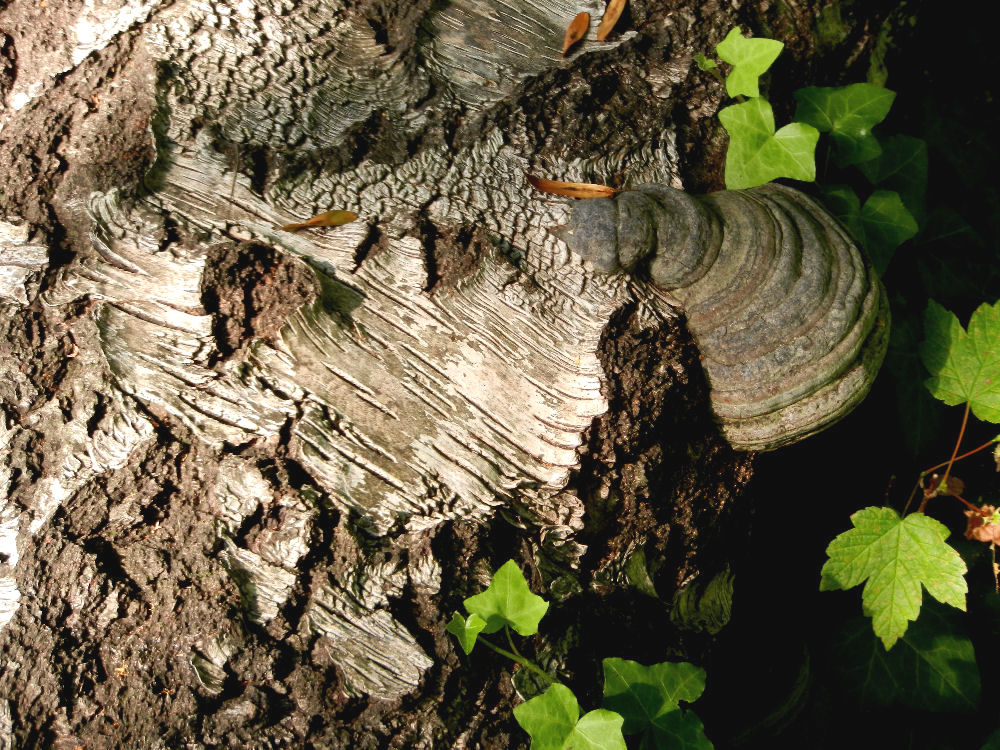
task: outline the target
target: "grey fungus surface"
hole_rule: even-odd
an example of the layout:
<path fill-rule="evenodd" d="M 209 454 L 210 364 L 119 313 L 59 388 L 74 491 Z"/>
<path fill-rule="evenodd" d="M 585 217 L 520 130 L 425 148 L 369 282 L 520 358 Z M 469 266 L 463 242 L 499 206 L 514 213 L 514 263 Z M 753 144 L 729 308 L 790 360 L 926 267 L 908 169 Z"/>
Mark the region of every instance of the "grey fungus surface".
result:
<path fill-rule="evenodd" d="M 884 358 L 890 333 L 887 297 L 872 267 L 844 229 L 816 201 L 788 187 L 772 184 L 742 191 L 724 191 L 697 197 L 663 185 L 646 185 L 611 198 L 580 202 L 561 234 L 571 248 L 601 273 L 628 272 L 651 292 L 679 308 L 698 347 L 711 391 L 712 407 L 730 444 L 744 450 L 767 450 L 790 444 L 825 428 L 850 412 L 866 395 Z"/>

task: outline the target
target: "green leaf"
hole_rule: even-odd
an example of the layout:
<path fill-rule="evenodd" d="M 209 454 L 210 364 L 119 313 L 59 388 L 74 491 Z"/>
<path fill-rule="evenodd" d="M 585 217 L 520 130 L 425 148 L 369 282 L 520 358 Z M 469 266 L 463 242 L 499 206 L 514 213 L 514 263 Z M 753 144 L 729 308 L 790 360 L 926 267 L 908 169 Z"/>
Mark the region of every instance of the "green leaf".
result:
<path fill-rule="evenodd" d="M 751 97 L 759 97 L 758 79 L 771 65 L 783 49 L 783 43 L 772 39 L 760 38 L 751 39 L 743 37 L 740 28 L 736 27 L 731 30 L 723 41 L 716 46 L 718 57 L 734 66 L 726 80 L 727 93 L 732 97 L 740 95 Z"/>
<path fill-rule="evenodd" d="M 714 746 L 710 740 L 705 736 L 703 724 L 693 711 L 683 711 L 678 709 L 663 716 L 659 722 L 651 727 L 643 734 L 639 750 L 713 750 Z"/>
<path fill-rule="evenodd" d="M 776 132 L 773 111 L 767 100 L 757 97 L 741 104 L 729 106 L 719 112 L 719 118 L 730 136 L 725 169 L 725 179 L 728 189 L 739 189 L 758 186 L 781 176 L 812 182 L 815 178 L 815 149 L 819 133 L 811 126 L 800 123 L 790 123 Z"/>
<path fill-rule="evenodd" d="M 980 677 L 972 642 L 963 632 L 960 617 L 954 610 L 929 602 L 923 608 L 918 618 L 901 638 L 897 647 L 887 652 L 873 634 L 867 622 L 862 618 L 849 622 L 833 645 L 834 663 L 843 681 L 846 693 L 867 710 L 895 707 L 934 712 L 973 712 L 979 708 L 981 688 Z"/>
<path fill-rule="evenodd" d="M 863 172 L 870 182 L 884 189 L 896 191 L 911 214 L 922 223 L 925 209 L 928 163 L 927 143 L 921 139 L 903 135 L 894 135 L 881 142 L 881 154 L 875 158 L 858 164 L 858 168 Z"/>
<path fill-rule="evenodd" d="M 579 703 L 569 688 L 556 682 L 544 693 L 514 708 L 513 713 L 518 723 L 531 737 L 530 750 L 627 750 L 621 729 L 623 718 L 613 711 L 598 709 L 579 717 Z"/>
<path fill-rule="evenodd" d="M 823 202 L 830 211 L 848 230 L 853 237 L 862 247 L 866 246 L 864 231 L 861 222 L 861 204 L 857 193 L 850 187 L 846 185 L 831 185 L 822 187 Z"/>
<path fill-rule="evenodd" d="M 699 69 L 706 73 L 716 69 L 717 65 L 715 61 L 708 58 L 703 54 L 699 53 L 693 56 L 693 60 Z"/>
<path fill-rule="evenodd" d="M 479 634 L 486 626 L 486 622 L 478 614 L 472 614 L 467 618 L 462 618 L 460 614 L 456 612 L 446 627 L 446 631 L 451 633 L 456 636 L 462 649 L 466 654 L 470 654 L 473 649 Z"/>
<path fill-rule="evenodd" d="M 621 714 L 624 719 L 623 732 L 627 734 L 646 732 L 642 746 L 652 748 L 682 747 L 703 750 L 712 748 L 711 742 L 705 737 L 700 719 L 691 711 L 683 711 L 679 705 L 680 701 L 691 702 L 701 696 L 705 686 L 705 671 L 687 662 L 674 663 L 665 662 L 646 667 L 638 662 L 616 658 L 605 658 L 603 662 L 604 676 L 604 706 Z"/>
<path fill-rule="evenodd" d="M 919 231 L 916 222 L 903 204 L 898 194 L 890 191 L 875 191 L 862 207 L 856 194 L 849 186 L 835 185 L 823 189 L 824 202 L 831 211 L 847 228 L 852 235 L 867 252 L 876 270 L 880 275 L 884 273 L 896 248 Z"/>
<path fill-rule="evenodd" d="M 922 229 L 921 242 L 927 244 L 938 243 L 959 244 L 979 248 L 985 247 L 983 237 L 963 217 L 960 213 L 951 207 L 938 205 L 931 210 Z"/>
<path fill-rule="evenodd" d="M 487 623 L 482 631 L 488 634 L 496 632 L 507 625 L 523 636 L 532 635 L 537 632 L 539 622 L 546 612 L 549 605 L 543 598 L 531 592 L 523 575 L 514 560 L 510 560 L 497 570 L 487 590 L 464 600 L 464 605 L 469 613 L 477 615 Z"/>
<path fill-rule="evenodd" d="M 966 566 L 956 551 L 943 541 L 950 534 L 944 525 L 922 513 L 913 513 L 902 519 L 892 508 L 867 507 L 850 516 L 854 528 L 837 536 L 827 548 L 828 559 L 822 568 L 820 590 L 849 589 L 865 582 L 862 598 L 863 613 L 873 619 L 873 629 L 888 651 L 906 631 L 909 622 L 917 618 L 922 600 L 921 584 L 937 600 L 964 611 L 967 586 L 964 577 Z"/>
<path fill-rule="evenodd" d="M 870 129 L 885 118 L 895 97 L 895 92 L 867 83 L 858 83 L 840 87 L 809 87 L 797 90 L 794 95 L 798 103 L 795 117 L 796 121 L 810 124 L 822 132 L 829 132 L 835 146 L 837 163 L 842 166 L 863 162 L 877 157 L 882 149 Z"/>
<path fill-rule="evenodd" d="M 917 222 L 905 206 L 898 193 L 891 191 L 878 190 L 871 195 L 861 210 L 860 220 L 864 234 L 863 245 L 868 252 L 877 272 L 881 275 L 887 267 L 896 248 L 918 232 Z"/>
<path fill-rule="evenodd" d="M 893 392 L 896 403 L 896 416 L 900 422 L 903 439 L 911 458 L 915 460 L 932 449 L 934 441 L 938 441 L 942 428 L 942 417 L 947 413 L 931 395 L 918 375 L 923 369 L 920 352 L 923 335 L 922 308 L 919 312 L 897 291 L 891 300 L 892 318 L 889 347 L 885 359 L 885 366 L 892 375 L 892 386 L 888 389 Z"/>
<path fill-rule="evenodd" d="M 1000 302 L 993 305 L 983 304 L 972 314 L 967 333 L 962 327 L 957 317 L 931 299 L 924 316 L 925 339 L 921 348 L 921 356 L 932 377 L 925 382 L 932 396 L 951 406 L 969 402 L 972 412 L 981 420 L 1000 424 Z"/>

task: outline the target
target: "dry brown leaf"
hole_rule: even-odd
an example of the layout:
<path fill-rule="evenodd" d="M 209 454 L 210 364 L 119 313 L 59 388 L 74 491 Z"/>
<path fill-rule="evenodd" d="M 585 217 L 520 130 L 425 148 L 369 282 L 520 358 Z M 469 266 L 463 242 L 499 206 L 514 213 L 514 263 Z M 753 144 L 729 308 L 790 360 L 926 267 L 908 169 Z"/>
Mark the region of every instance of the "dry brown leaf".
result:
<path fill-rule="evenodd" d="M 949 476 L 946 483 L 945 494 L 952 495 L 961 495 L 965 489 L 964 481 L 954 476 Z"/>
<path fill-rule="evenodd" d="M 350 211 L 340 210 L 332 210 L 317 215 L 301 223 L 288 224 L 281 227 L 282 230 L 293 232 L 301 229 L 308 228 L 326 226 L 338 226 L 352 222 L 357 219 L 357 214 Z"/>
<path fill-rule="evenodd" d="M 564 39 L 562 51 L 562 55 L 565 56 L 568 50 L 585 36 L 590 24 L 590 14 L 586 12 L 580 12 L 568 26 Z"/>
<path fill-rule="evenodd" d="M 542 192 L 569 197 L 584 199 L 613 197 L 620 191 L 608 186 L 589 183 L 581 183 L 554 181 L 527 175 L 527 180 L 533 187 Z"/>
<path fill-rule="evenodd" d="M 598 41 L 603 41 L 610 35 L 621 15 L 625 7 L 627 0 L 609 0 L 607 7 L 598 29 L 596 37 Z"/>
<path fill-rule="evenodd" d="M 983 505 L 978 511 L 970 509 L 964 512 L 968 519 L 965 534 L 966 539 L 984 542 L 993 544 L 1000 543 L 1000 524 L 993 521 L 996 515 L 996 508 L 991 505 Z"/>

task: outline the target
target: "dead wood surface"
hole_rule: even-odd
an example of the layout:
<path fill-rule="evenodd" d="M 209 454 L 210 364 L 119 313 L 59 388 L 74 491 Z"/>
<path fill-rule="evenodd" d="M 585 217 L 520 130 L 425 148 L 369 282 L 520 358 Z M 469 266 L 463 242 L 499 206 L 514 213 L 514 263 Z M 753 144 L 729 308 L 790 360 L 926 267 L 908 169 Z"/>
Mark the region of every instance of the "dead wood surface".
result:
<path fill-rule="evenodd" d="M 595 704 L 600 656 L 703 659 L 716 624 L 694 607 L 670 616 L 676 595 L 725 575 L 747 521 L 752 457 L 729 449 L 712 421 L 696 352 L 680 320 L 616 282 L 599 283 L 548 229 L 566 221 L 567 199 L 533 193 L 523 175 L 624 186 L 657 181 L 700 192 L 718 188 L 725 137 L 715 118 L 725 92 L 690 63 L 736 24 L 785 40 L 795 81 L 820 81 L 813 71 L 848 72 L 870 46 L 880 8 L 865 8 L 839 39 L 817 34 L 820 3 L 632 3 L 606 43 L 592 40 L 604 6 L 593 2 L 271 2 L 13 0 L 0 11 L 0 546 L 0 747 L 527 747 L 509 711 L 518 702 L 508 665 L 479 653 L 472 669 L 443 630 L 446 620 L 501 562 L 514 557 L 535 588 L 558 602 L 534 646 L 544 663 Z M 291 234 L 278 228 L 333 208 L 355 211 L 357 223 Z M 564 26 L 581 10 L 592 14 L 591 34 L 562 59 Z"/>

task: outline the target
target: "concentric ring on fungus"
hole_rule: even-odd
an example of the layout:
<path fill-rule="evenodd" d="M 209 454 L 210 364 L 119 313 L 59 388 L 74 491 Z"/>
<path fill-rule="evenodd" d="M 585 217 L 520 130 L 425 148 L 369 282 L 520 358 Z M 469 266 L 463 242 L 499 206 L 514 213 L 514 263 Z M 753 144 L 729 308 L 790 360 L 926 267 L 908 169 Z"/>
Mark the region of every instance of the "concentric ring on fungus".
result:
<path fill-rule="evenodd" d="M 814 434 L 848 414 L 866 395 L 884 358 L 889 335 L 889 313 L 885 292 L 869 262 L 841 225 L 813 199 L 788 187 L 771 184 L 751 189 L 696 196 L 663 185 L 645 185 L 611 198 L 582 201 L 574 206 L 572 218 L 561 234 L 571 249 L 604 273 L 627 272 L 650 284 L 685 314 L 688 328 L 699 349 L 711 392 L 711 405 L 725 435 L 734 447 L 746 450 L 770 450 Z"/>

